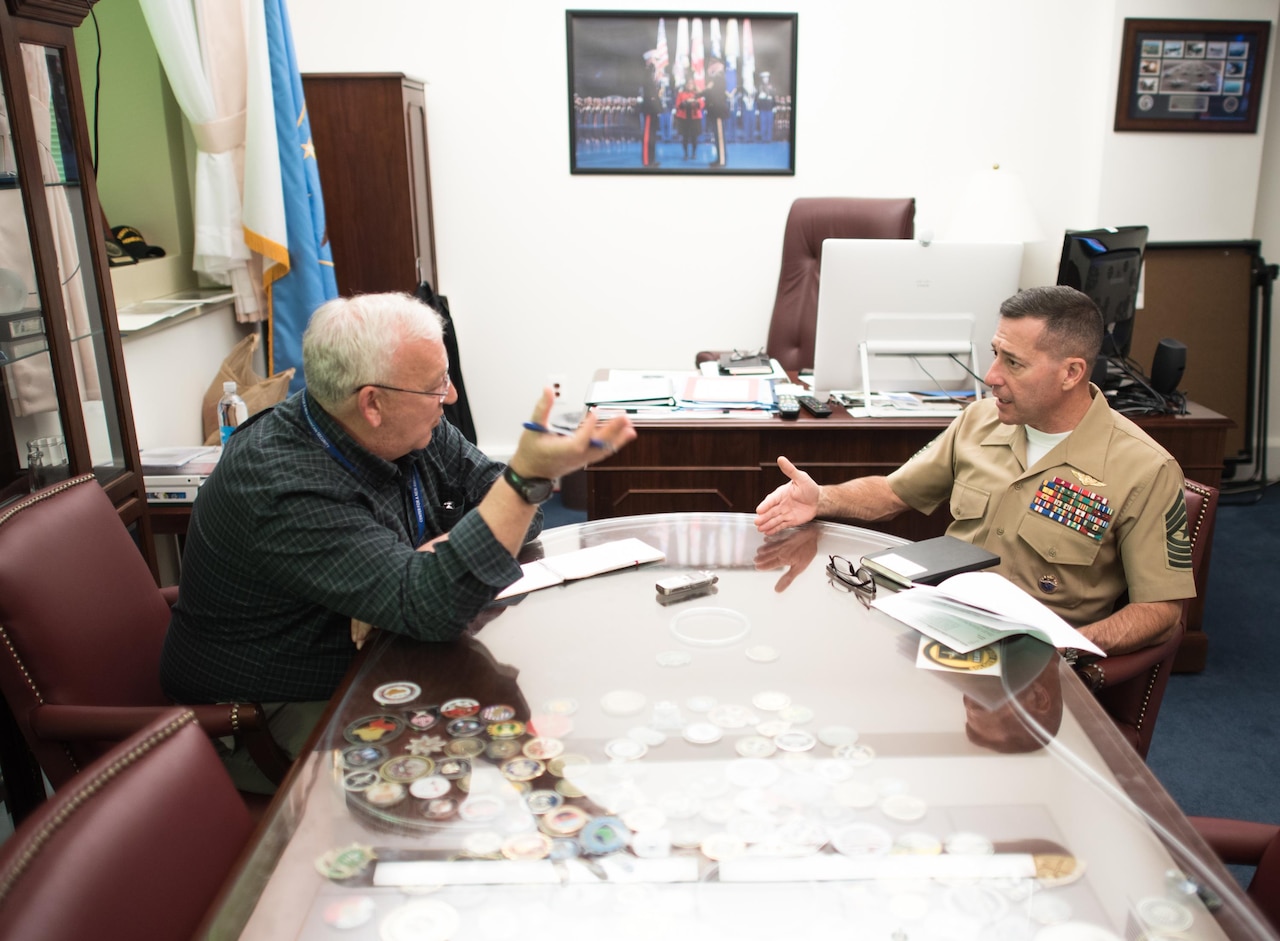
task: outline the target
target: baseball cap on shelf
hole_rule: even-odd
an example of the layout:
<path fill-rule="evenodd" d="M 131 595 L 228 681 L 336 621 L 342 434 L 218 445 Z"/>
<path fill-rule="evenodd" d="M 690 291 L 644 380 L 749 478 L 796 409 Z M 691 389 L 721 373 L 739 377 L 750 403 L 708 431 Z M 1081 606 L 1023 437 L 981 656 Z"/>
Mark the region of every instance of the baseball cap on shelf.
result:
<path fill-rule="evenodd" d="M 164 249 L 148 244 L 143 236 L 137 229 L 130 226 L 118 226 L 111 229 L 113 239 L 129 260 L 122 260 L 117 261 L 115 257 L 110 258 L 112 264 L 129 264 L 146 258 L 161 257 L 165 255 Z M 108 239 L 108 256 L 115 256 L 114 247 Z"/>

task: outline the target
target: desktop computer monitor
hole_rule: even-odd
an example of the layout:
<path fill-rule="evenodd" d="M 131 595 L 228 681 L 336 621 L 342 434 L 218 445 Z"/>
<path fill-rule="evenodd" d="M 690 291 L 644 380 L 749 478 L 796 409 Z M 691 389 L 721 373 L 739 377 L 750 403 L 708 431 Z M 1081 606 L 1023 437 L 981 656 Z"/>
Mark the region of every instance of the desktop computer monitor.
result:
<path fill-rule="evenodd" d="M 1023 251 L 1023 243 L 981 243 L 879 239 L 829 239 L 823 242 L 820 271 L 813 385 L 820 398 L 833 391 L 863 392 L 864 382 L 860 346 L 864 343 L 885 353 L 867 358 L 870 389 L 879 392 L 973 392 L 975 381 L 956 359 L 983 376 L 991 364 L 990 343 L 998 322 L 1000 304 L 1017 291 Z M 967 352 L 952 359 L 947 351 L 971 348 L 978 354 L 971 365 Z"/>
<path fill-rule="evenodd" d="M 1101 353 L 1103 359 L 1127 359 L 1129 355 L 1148 227 L 1136 225 L 1088 230 L 1069 230 L 1065 233 L 1057 283 L 1078 289 L 1090 297 L 1101 311 L 1105 331 Z"/>

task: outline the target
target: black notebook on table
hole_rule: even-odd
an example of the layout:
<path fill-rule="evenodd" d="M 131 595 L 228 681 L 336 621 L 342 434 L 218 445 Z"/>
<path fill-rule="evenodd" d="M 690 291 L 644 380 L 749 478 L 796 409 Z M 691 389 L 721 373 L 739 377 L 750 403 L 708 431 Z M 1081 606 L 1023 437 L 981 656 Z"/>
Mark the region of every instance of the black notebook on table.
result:
<path fill-rule="evenodd" d="M 862 557 L 862 564 L 873 573 L 899 585 L 909 586 L 913 583 L 936 585 L 952 575 L 993 567 L 1000 562 L 1000 557 L 983 548 L 947 534 L 898 547 L 879 551 Z"/>

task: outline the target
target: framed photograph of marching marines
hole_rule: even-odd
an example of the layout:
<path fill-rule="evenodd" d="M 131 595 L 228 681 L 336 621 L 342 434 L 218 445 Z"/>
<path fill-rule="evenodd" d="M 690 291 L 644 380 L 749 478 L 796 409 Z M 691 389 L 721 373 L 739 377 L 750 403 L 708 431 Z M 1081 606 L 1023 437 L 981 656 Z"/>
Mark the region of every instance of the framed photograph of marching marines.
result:
<path fill-rule="evenodd" d="M 1261 21 L 1125 19 L 1114 130 L 1119 131 L 1178 131 L 1232 133 L 1255 133 L 1261 111 L 1270 23 Z"/>
<path fill-rule="evenodd" d="M 566 11 L 570 169 L 573 174 L 795 175 L 796 56 L 798 16 L 793 13 L 732 13 L 585 11 Z"/>

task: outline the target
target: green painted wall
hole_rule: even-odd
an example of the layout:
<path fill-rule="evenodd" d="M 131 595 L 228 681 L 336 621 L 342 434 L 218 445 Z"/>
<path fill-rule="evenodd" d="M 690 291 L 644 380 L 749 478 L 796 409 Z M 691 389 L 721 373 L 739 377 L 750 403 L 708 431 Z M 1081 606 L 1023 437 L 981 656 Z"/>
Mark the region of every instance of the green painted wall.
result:
<path fill-rule="evenodd" d="M 76 45 L 91 140 L 97 108 L 97 176 L 100 198 L 110 226 L 130 225 L 140 230 L 149 243 L 162 247 L 171 256 L 190 256 L 193 242 L 192 201 L 190 192 L 185 123 L 169 86 L 137 0 L 101 0 L 76 31 Z M 100 77 L 97 73 L 99 48 L 101 52 Z"/>

